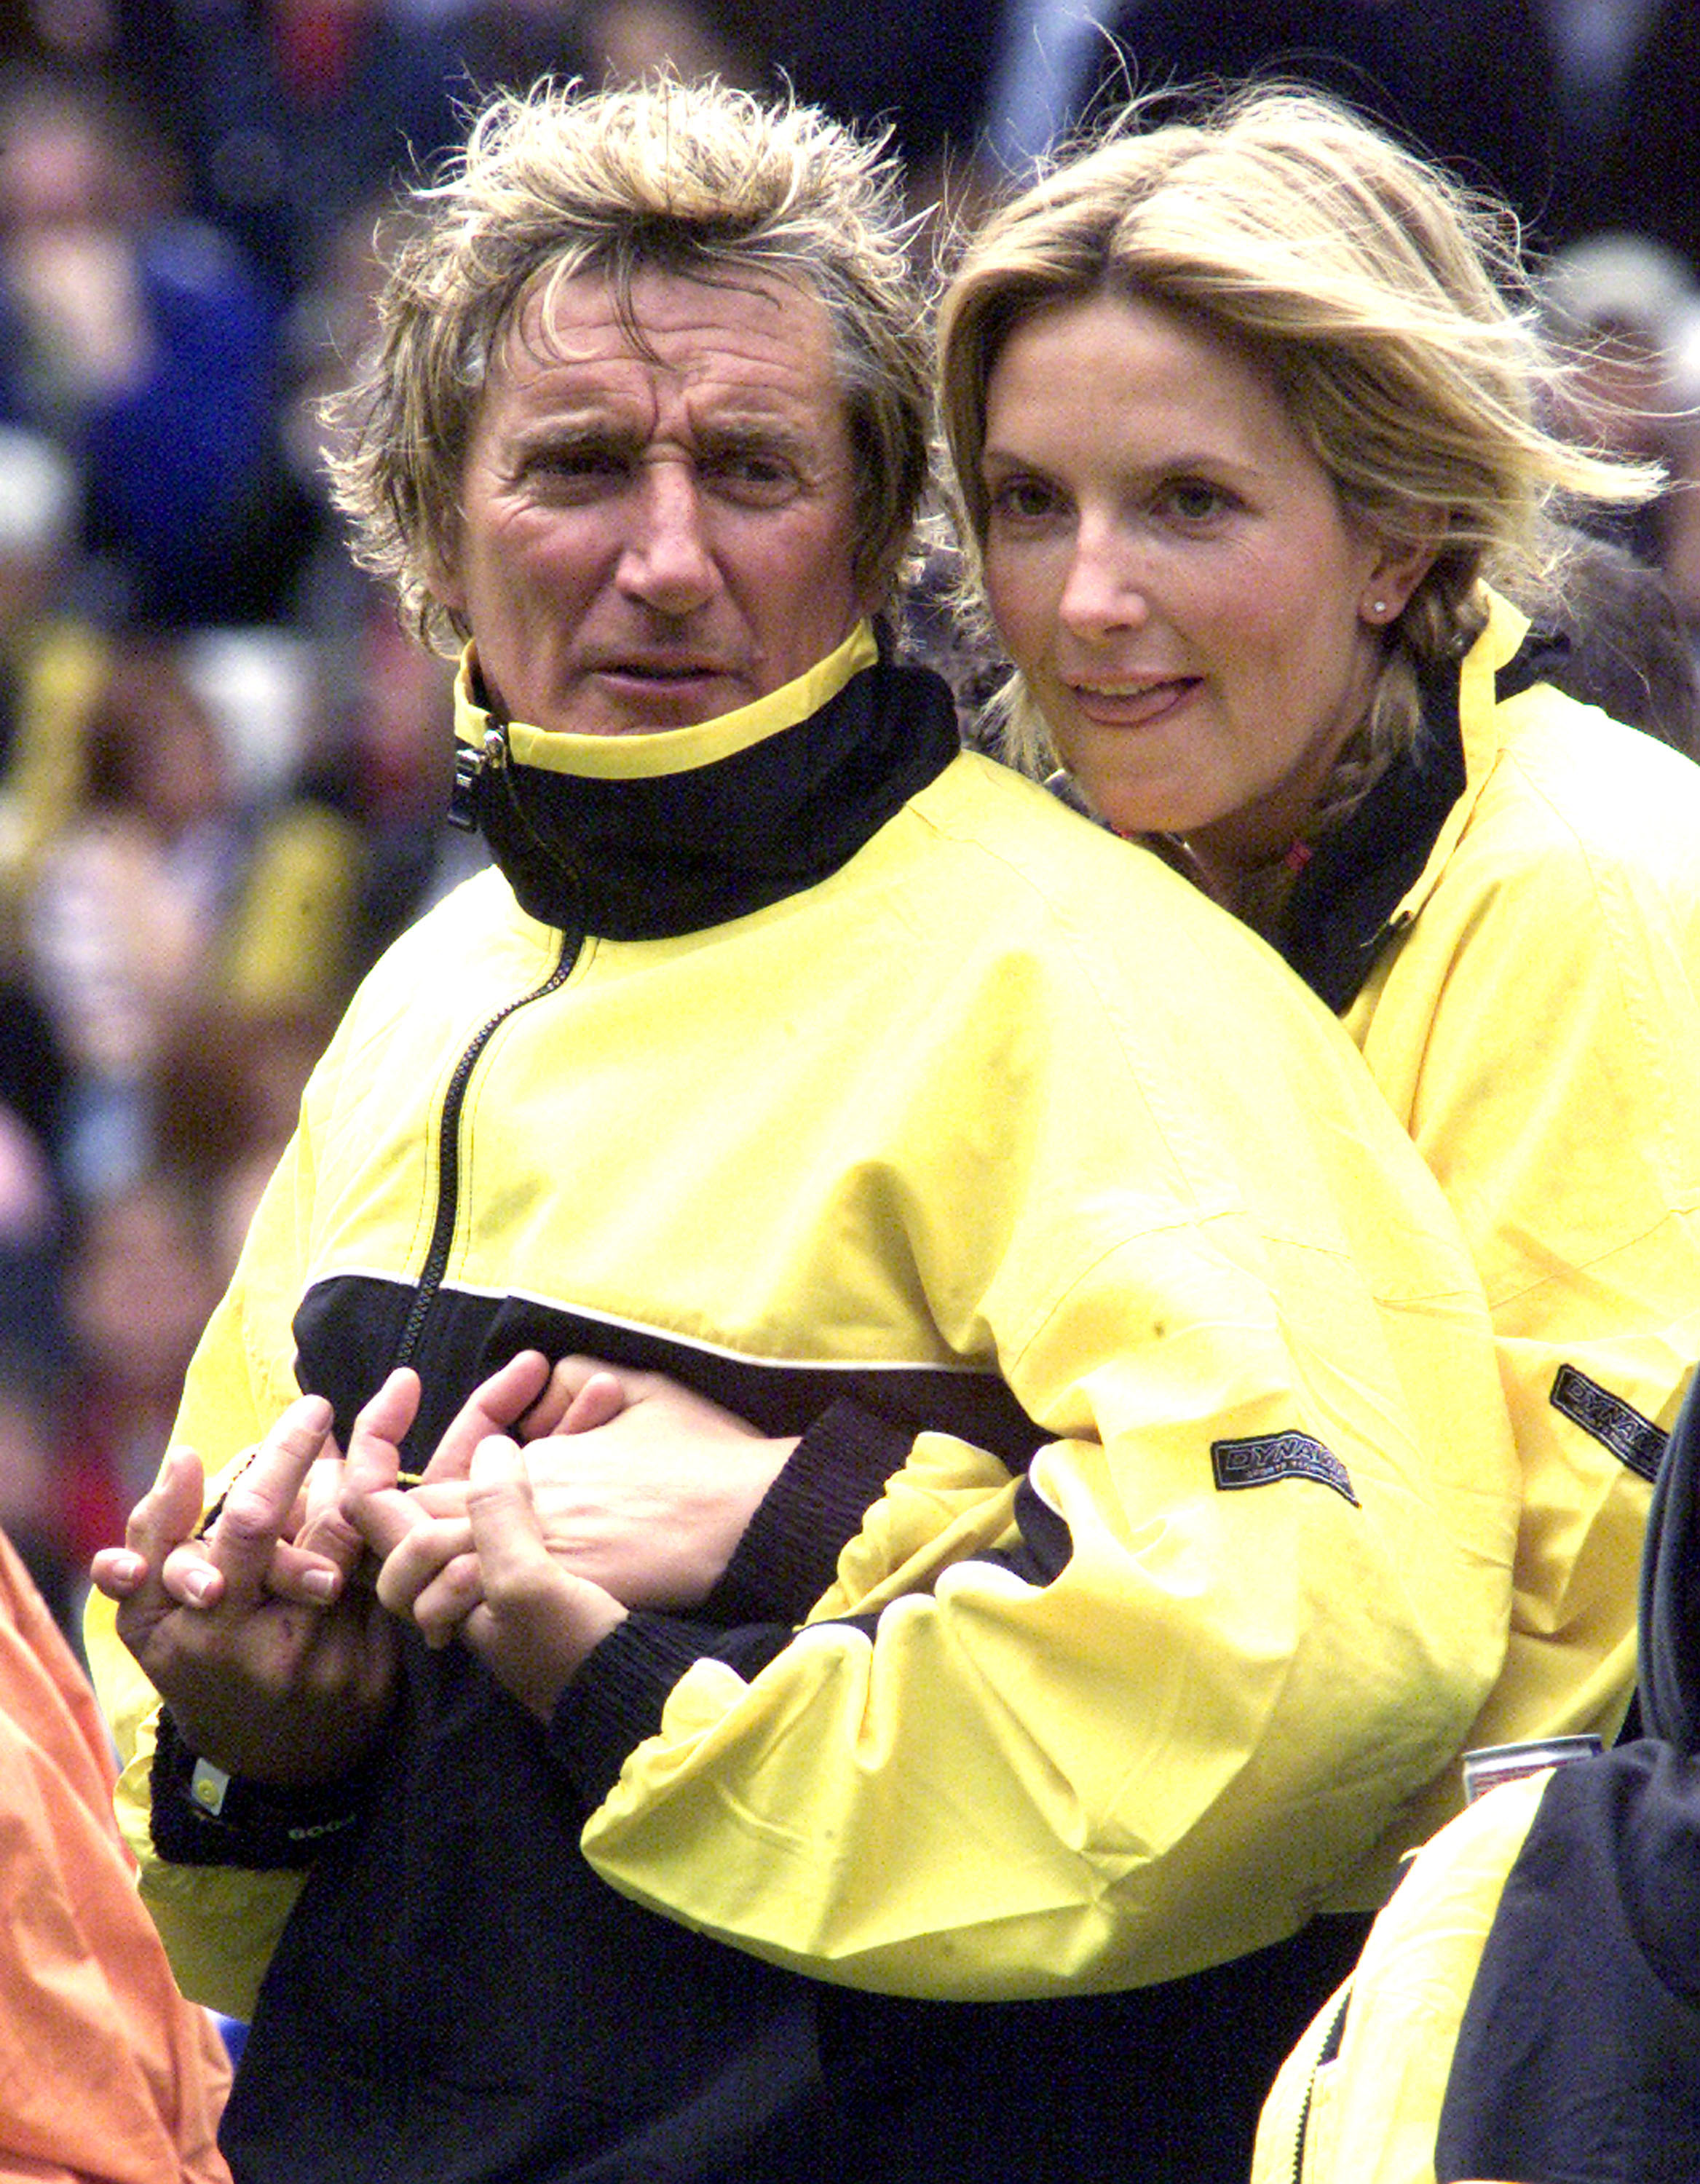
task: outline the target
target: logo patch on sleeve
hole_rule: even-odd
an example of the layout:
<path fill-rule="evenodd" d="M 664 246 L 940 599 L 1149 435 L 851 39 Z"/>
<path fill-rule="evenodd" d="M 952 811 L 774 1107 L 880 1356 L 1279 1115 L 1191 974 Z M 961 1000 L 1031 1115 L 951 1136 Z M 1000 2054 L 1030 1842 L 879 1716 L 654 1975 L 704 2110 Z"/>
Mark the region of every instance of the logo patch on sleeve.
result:
<path fill-rule="evenodd" d="M 1323 1443 L 1296 1430 L 1276 1435 L 1216 1441 L 1211 1447 L 1212 1470 L 1218 1490 L 1229 1490 L 1265 1485 L 1285 1478 L 1305 1478 L 1329 1486 L 1356 1507 L 1359 1505 L 1345 1465 Z"/>
<path fill-rule="evenodd" d="M 1617 1457 L 1626 1467 L 1649 1483 L 1655 1481 L 1667 1441 L 1666 1433 L 1624 1401 L 1567 1363 L 1558 1373 L 1549 1398 L 1552 1406 Z"/>

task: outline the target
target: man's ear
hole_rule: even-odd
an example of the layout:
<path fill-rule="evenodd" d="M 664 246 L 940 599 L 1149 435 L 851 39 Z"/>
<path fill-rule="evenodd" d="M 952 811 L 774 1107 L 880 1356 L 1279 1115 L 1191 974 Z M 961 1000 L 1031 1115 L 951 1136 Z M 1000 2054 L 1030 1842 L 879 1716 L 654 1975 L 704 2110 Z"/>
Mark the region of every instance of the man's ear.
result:
<path fill-rule="evenodd" d="M 421 557 L 421 573 L 426 585 L 436 604 L 459 621 L 464 621 L 465 596 L 458 570 L 458 556 L 453 538 L 434 539 L 425 546 Z"/>

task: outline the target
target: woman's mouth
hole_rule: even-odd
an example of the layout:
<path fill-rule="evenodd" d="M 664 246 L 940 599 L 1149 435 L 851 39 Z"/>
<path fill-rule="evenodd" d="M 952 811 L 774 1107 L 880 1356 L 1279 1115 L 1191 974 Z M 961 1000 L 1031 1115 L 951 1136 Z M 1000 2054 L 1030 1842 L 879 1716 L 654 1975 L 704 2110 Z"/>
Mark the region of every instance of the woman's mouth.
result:
<path fill-rule="evenodd" d="M 1138 728 L 1151 726 L 1166 718 L 1200 686 L 1198 677 L 1180 677 L 1158 679 L 1095 679 L 1090 682 L 1070 681 L 1066 686 L 1074 707 L 1082 716 L 1094 724 L 1110 727 Z"/>

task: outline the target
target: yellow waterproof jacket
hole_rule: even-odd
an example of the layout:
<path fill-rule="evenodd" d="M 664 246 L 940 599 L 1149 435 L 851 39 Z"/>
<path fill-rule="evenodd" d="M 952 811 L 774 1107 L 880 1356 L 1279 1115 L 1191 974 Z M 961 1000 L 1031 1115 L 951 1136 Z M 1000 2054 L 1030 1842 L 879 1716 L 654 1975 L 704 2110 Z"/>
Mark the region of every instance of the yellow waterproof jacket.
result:
<path fill-rule="evenodd" d="M 1634 1686 L 1636 1577 L 1651 1482 L 1700 1344 L 1700 767 L 1542 683 L 1527 621 L 1496 598 L 1485 627 L 1448 688 L 1434 689 L 1418 764 L 1385 782 L 1306 874 L 1277 945 L 1342 1016 L 1377 1081 L 1447 1194 L 1482 1273 L 1524 1480 L 1513 1624 L 1505 1669 L 1469 1738 L 1477 1746 L 1591 1731 L 1613 1738 Z M 1458 1808 L 1453 1777 L 1424 1814 L 1429 1834 Z"/>
<path fill-rule="evenodd" d="M 362 988 L 307 1092 L 300 1127 L 192 1369 L 177 1433 L 223 1474 L 304 1383 L 331 1395 L 342 1429 L 400 1356 L 422 1371 L 428 1446 L 473 1384 L 524 1343 L 662 1367 L 805 1446 L 794 1474 L 842 1492 L 833 1414 L 844 1402 L 883 1422 L 889 1448 L 820 1574 L 800 1585 L 787 1557 L 810 1524 L 765 1507 L 725 1618 L 635 1615 L 596 1652 L 545 1736 L 460 1652 L 410 1648 L 396 1731 L 379 1749 L 359 1826 L 326 1839 L 298 1908 L 300 1874 L 162 1857 L 149 1793 L 154 1702 L 95 1603 L 90 1654 L 125 1754 L 121 1808 L 149 1902 L 187 1989 L 243 2015 L 283 1935 L 242 2078 L 257 2088 L 281 2044 L 298 2086 L 385 2130 L 397 2072 L 504 2084 L 605 2075 L 616 2108 L 657 2048 L 733 2038 L 726 1944 L 811 1979 L 950 2002 L 1091 1994 L 1177 1978 L 1287 1936 L 1361 1866 L 1452 1760 L 1501 1663 L 1518 1485 L 1484 1304 L 1452 1216 L 1336 1024 L 1264 948 L 1167 871 L 955 742 L 917 768 L 931 678 L 877 665 L 855 643 L 801 685 L 727 721 L 638 739 L 506 735 L 502 795 L 538 792 L 515 869 L 463 888 L 393 949 Z M 887 815 L 828 870 L 776 874 L 785 814 L 749 827 L 766 900 L 696 924 L 646 883 L 599 905 L 564 850 L 526 866 L 525 846 L 632 826 L 660 801 L 700 844 L 721 768 L 748 806 L 792 746 L 844 736 L 909 783 Z M 471 752 L 491 728 L 465 685 L 461 733 Z M 298 2100 L 292 2171 L 318 2174 Z M 412 2155 L 447 2177 L 460 2159 L 421 2140 Z"/>

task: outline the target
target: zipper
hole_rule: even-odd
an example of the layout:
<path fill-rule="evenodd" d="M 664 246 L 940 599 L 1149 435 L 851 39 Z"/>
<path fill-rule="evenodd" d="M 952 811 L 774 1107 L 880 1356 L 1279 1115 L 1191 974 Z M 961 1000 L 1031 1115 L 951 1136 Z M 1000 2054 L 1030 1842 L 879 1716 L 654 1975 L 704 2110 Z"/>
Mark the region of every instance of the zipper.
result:
<path fill-rule="evenodd" d="M 458 1217 L 460 1126 L 468 1089 L 475 1069 L 497 1030 L 515 1013 L 560 989 L 577 964 L 585 937 L 582 931 L 563 933 L 560 956 L 543 983 L 504 1005 L 479 1028 L 459 1058 L 443 1098 L 440 1125 L 437 1206 L 432 1234 L 410 1308 L 393 1360 L 393 1367 L 411 1364 L 417 1351 L 427 1318 L 445 1274 Z"/>
<path fill-rule="evenodd" d="M 1297 2125 L 1292 2169 L 1292 2184 L 1303 2184 L 1303 2172 L 1309 2126 L 1318 2081 L 1323 2069 L 1338 2059 L 1342 2047 L 1346 2017 L 1352 1997 L 1352 1986 L 1348 1985 L 1327 2031 L 1309 2077 Z"/>

